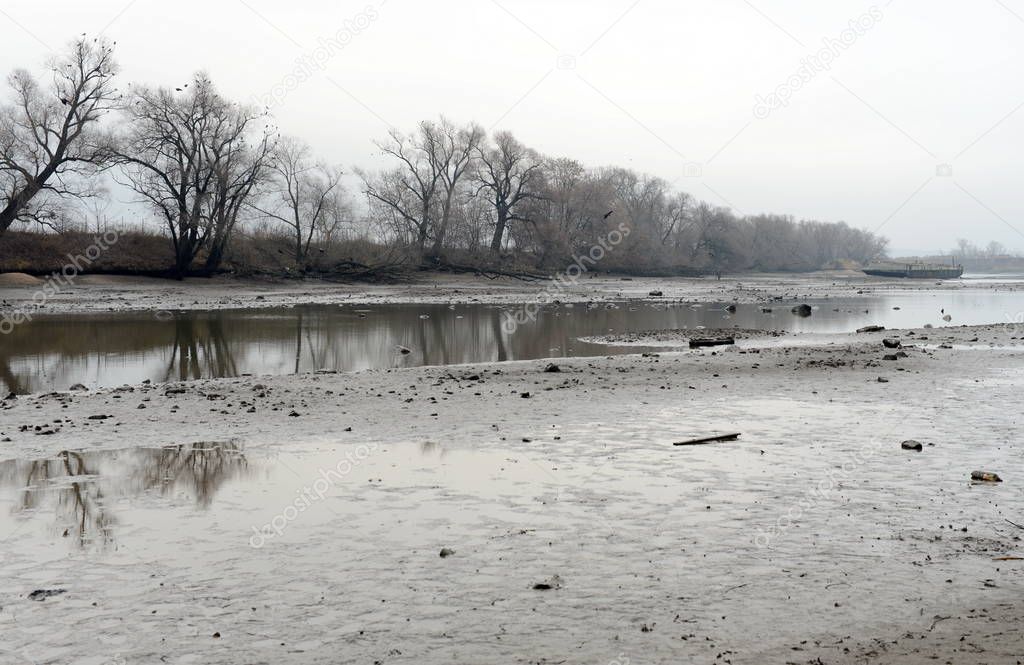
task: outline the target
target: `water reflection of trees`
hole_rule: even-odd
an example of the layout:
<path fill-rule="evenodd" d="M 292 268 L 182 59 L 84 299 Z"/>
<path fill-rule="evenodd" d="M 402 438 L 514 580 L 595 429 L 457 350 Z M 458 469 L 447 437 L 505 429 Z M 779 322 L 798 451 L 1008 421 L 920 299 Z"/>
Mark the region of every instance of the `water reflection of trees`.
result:
<path fill-rule="evenodd" d="M 113 385 L 151 380 L 171 381 L 255 374 L 281 374 L 322 370 L 352 371 L 420 364 L 436 365 L 549 357 L 555 348 L 564 353 L 570 347 L 584 349 L 574 341 L 580 335 L 708 324 L 725 313 L 675 308 L 567 308 L 544 306 L 536 320 L 528 321 L 512 336 L 502 330 L 503 312 L 498 306 L 376 305 L 364 312 L 348 307 L 311 305 L 284 309 L 179 312 L 161 317 L 137 313 L 40 317 L 16 327 L 0 346 L 0 384 L 15 393 L 66 388 L 75 383 Z M 764 314 L 740 311 L 729 321 L 720 320 L 714 325 L 749 324 L 741 316 L 758 317 L 763 326 Z M 410 355 L 399 354 L 398 346 L 413 350 Z"/>
<path fill-rule="evenodd" d="M 174 335 L 164 381 L 237 376 L 238 370 L 225 328 L 223 315 L 218 313 L 200 318 L 188 313 L 180 313 L 173 316 Z"/>
<path fill-rule="evenodd" d="M 162 496 L 184 492 L 203 508 L 210 506 L 217 491 L 228 481 L 248 473 L 249 465 L 240 448 L 232 443 L 205 442 L 154 449 L 85 452 L 65 451 L 50 459 L 0 462 L 0 488 L 14 488 L 19 492 L 12 511 L 17 518 L 30 519 L 52 507 L 57 532 L 64 537 L 74 537 L 79 547 L 95 546 L 104 547 L 113 542 L 113 530 L 117 522 L 111 512 L 112 504 L 119 500 L 137 498 L 154 491 Z"/>
<path fill-rule="evenodd" d="M 85 455 L 77 452 L 63 451 L 54 459 L 30 461 L 19 475 L 23 477 L 23 488 L 15 505 L 15 513 L 28 513 L 40 510 L 48 499 L 54 500 L 58 524 L 63 526 L 63 536 L 75 535 L 80 545 L 84 546 L 89 540 L 108 544 L 114 520 L 105 509 L 104 495 L 100 484 L 96 482 Z M 49 487 L 49 497 L 37 490 L 43 487 Z M 7 474 L 0 471 L 0 479 L 6 480 Z"/>

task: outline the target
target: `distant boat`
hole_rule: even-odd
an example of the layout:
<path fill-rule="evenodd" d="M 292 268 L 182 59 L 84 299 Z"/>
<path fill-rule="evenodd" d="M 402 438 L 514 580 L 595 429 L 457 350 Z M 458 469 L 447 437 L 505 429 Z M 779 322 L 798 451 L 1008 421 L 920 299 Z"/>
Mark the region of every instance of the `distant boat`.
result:
<path fill-rule="evenodd" d="M 893 262 L 873 264 L 862 270 L 866 275 L 879 277 L 894 278 L 929 279 L 955 279 L 961 277 L 964 272 L 963 266 L 958 264 L 949 265 L 932 263 L 916 262 L 903 263 Z"/>

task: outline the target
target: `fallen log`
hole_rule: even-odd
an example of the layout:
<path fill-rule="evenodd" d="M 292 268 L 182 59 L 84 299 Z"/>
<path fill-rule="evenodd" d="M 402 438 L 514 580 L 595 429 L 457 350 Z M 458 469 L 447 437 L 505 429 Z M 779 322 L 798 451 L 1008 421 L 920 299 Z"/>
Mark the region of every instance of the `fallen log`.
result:
<path fill-rule="evenodd" d="M 706 437 L 673 443 L 674 446 L 686 446 L 701 445 L 718 442 L 734 441 L 740 437 L 742 433 L 733 433 L 729 434 Z"/>
<path fill-rule="evenodd" d="M 694 338 L 689 340 L 689 348 L 698 348 L 720 346 L 731 345 L 735 345 L 735 339 L 732 337 L 724 337 L 720 338 Z"/>
<path fill-rule="evenodd" d="M 542 281 L 550 279 L 549 275 L 541 274 L 524 270 L 504 270 L 497 267 L 463 265 L 435 258 L 426 260 L 420 265 L 420 270 L 434 270 L 459 274 L 472 273 L 492 280 L 501 277 L 506 277 L 523 281 Z"/>

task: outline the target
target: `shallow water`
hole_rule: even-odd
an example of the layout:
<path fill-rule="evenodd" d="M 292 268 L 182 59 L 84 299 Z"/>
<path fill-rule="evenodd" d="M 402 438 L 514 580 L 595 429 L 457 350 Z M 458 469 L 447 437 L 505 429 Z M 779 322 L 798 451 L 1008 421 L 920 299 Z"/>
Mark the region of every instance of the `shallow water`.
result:
<path fill-rule="evenodd" d="M 91 387 L 257 374 L 285 374 L 323 370 L 348 372 L 367 369 L 596 355 L 638 351 L 637 347 L 617 348 L 580 341 L 580 337 L 651 330 L 737 327 L 811 333 L 851 332 L 865 324 L 905 327 L 1024 322 L 1024 293 L 963 290 L 954 292 L 910 293 L 843 299 L 807 301 L 816 308 L 812 316 L 803 319 L 789 312 L 793 303 L 774 303 L 772 312 L 764 313 L 758 305 L 738 305 L 736 313 L 727 312 L 725 304 L 668 304 L 649 301 L 545 306 L 512 331 L 507 324 L 522 308 L 481 305 L 447 305 L 303 306 L 257 310 L 149 312 L 39 316 L 0 337 L 0 389 L 21 394 L 66 389 L 77 382 Z M 943 321 L 943 311 L 951 315 L 951 322 Z"/>

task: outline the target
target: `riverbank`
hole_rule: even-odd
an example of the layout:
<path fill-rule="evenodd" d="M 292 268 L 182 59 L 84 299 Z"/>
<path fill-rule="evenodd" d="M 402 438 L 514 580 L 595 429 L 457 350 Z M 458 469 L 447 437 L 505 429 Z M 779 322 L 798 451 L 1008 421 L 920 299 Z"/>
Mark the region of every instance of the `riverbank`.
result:
<path fill-rule="evenodd" d="M 68 449 L 95 451 L 226 441 L 244 450 L 256 480 L 227 480 L 207 509 L 188 509 L 188 494 L 147 493 L 113 502 L 115 552 L 79 551 L 49 527 L 45 516 L 11 512 L 6 524 L 23 530 L 4 541 L 0 573 L 8 582 L 0 613 L 1 647 L 17 655 L 35 650 L 54 662 L 99 662 L 115 653 L 126 662 L 555 662 L 909 663 L 964 662 L 1016 663 L 1024 644 L 1017 618 L 1024 581 L 1022 530 L 1009 522 L 1024 523 L 1024 449 L 1020 443 L 1021 333 L 1012 324 L 833 336 L 815 346 L 785 346 L 785 339 L 709 351 L 558 360 L 558 373 L 541 361 L 196 381 L 22 397 L 4 402 L 0 415 L 0 452 L 7 459 L 39 459 Z M 355 469 L 282 533 L 253 550 L 253 528 L 272 520 L 331 461 L 353 456 Z M 737 442 L 686 448 L 671 444 L 710 432 L 742 432 Z M 906 357 L 886 361 L 882 338 L 900 337 Z M 973 484 L 969 474 L 978 469 L 995 471 L 1004 483 Z M 57 587 L 68 592 L 40 603 L 26 597 L 34 589 Z M 900 449 L 907 438 L 926 444 L 920 453 Z M 52 625 L 89 626 L 90 630 L 52 631 Z"/>
<path fill-rule="evenodd" d="M 180 281 L 153 278 L 100 275 L 83 275 L 47 293 L 45 280 L 12 274 L 0 275 L 0 313 L 18 311 L 43 314 L 108 311 L 166 311 L 267 308 L 305 304 L 386 304 L 390 303 L 491 304 L 518 304 L 537 301 L 584 302 L 609 302 L 636 299 L 667 302 L 720 302 L 753 303 L 794 302 L 798 300 L 973 289 L 1002 292 L 1024 290 L 1024 282 L 953 280 L 938 283 L 928 280 L 883 280 L 848 271 L 801 274 L 756 274 L 725 276 L 720 280 L 713 278 L 649 278 L 600 275 L 572 280 L 563 279 L 526 281 L 508 278 L 489 279 L 469 276 L 419 273 L 406 282 L 390 284 L 344 283 L 315 280 L 278 281 L 225 278 L 191 278 Z"/>

